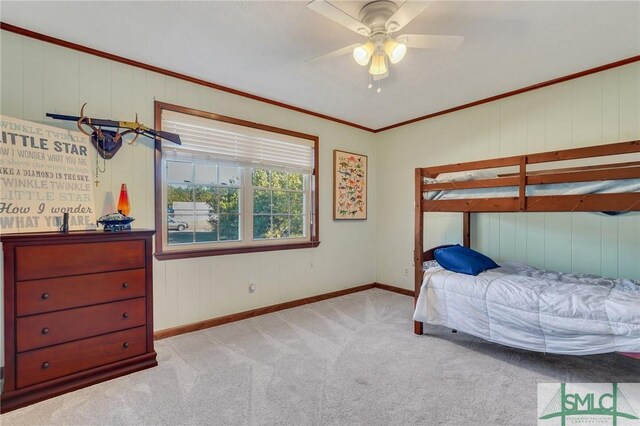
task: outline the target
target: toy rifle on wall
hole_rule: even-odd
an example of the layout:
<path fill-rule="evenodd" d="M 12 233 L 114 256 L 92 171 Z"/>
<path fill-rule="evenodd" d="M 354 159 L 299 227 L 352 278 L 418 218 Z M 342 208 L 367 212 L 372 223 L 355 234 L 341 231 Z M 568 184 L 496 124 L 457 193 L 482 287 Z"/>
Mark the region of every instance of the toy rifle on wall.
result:
<path fill-rule="evenodd" d="M 138 122 L 137 112 L 135 122 L 108 120 L 110 119 L 100 119 L 87 117 L 84 113 L 85 104 L 81 107 L 80 116 L 73 116 L 50 113 L 45 115 L 52 118 L 69 121 L 75 121 L 79 130 L 90 138 L 93 145 L 97 151 L 105 160 L 113 157 L 122 145 L 123 136 L 134 133 L 135 137 L 127 143 L 133 144 L 140 135 L 155 139 L 161 138 L 180 145 L 181 141 L 178 134 L 162 131 L 155 130 L 143 125 Z M 91 134 L 82 127 L 87 126 L 92 130 Z M 105 130 L 104 127 L 113 128 L 116 130 Z M 120 129 L 125 129 L 122 133 Z"/>

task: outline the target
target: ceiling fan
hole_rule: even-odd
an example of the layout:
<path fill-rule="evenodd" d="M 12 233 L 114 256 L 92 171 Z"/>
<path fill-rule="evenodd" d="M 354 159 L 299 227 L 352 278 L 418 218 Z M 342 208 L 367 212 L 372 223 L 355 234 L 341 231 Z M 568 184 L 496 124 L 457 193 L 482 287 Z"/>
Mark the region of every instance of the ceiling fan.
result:
<path fill-rule="evenodd" d="M 395 64 L 401 61 L 404 57 L 408 48 L 456 50 L 465 37 L 453 35 L 437 35 L 405 34 L 393 37 L 393 33 L 400 30 L 429 6 L 432 2 L 424 1 L 406 1 L 400 6 L 390 0 L 377 0 L 366 3 L 361 9 L 357 19 L 325 0 L 312 0 L 306 7 L 361 35 L 367 37 L 367 42 L 349 45 L 306 61 L 311 62 L 337 57 L 351 52 L 354 59 L 361 66 L 369 66 L 369 73 L 373 80 L 381 80 L 388 76 L 388 63 Z M 378 85 L 377 93 L 382 91 Z M 373 87 L 370 81 L 369 88 Z"/>

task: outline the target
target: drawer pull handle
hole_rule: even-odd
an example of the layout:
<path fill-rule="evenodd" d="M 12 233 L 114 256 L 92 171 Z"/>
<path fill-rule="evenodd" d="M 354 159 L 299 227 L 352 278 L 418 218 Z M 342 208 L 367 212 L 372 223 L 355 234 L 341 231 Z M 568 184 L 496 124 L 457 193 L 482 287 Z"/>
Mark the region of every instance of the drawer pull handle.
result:
<path fill-rule="evenodd" d="M 129 342 L 124 342 L 123 344 L 123 348 L 125 348 L 125 349 L 129 347 Z"/>
<path fill-rule="evenodd" d="M 49 333 L 49 329 L 46 327 L 42 329 L 41 332 L 44 336 L 45 335 Z"/>
<path fill-rule="evenodd" d="M 124 282 L 122 285 L 123 290 L 124 289 L 127 289 L 129 286 L 128 282 Z"/>
<path fill-rule="evenodd" d="M 126 312 L 122 314 L 122 317 L 125 319 L 127 319 L 129 316 L 128 312 Z"/>
<path fill-rule="evenodd" d="M 41 299 L 46 300 L 49 298 L 49 294 L 48 293 L 44 293 L 41 295 Z"/>
<path fill-rule="evenodd" d="M 48 362 L 44 362 L 42 365 L 43 370 L 44 369 L 48 369 L 49 368 L 49 364 Z"/>

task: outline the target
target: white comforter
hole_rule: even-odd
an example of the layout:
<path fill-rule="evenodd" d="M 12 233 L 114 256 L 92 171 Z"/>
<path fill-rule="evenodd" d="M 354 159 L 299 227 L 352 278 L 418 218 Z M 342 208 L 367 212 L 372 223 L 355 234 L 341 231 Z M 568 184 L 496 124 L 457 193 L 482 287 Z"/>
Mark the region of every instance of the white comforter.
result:
<path fill-rule="evenodd" d="M 592 275 L 572 274 L 544 271 L 522 264 L 505 262 L 502 267 L 473 276 L 450 272 L 440 267 L 426 269 L 413 320 L 444 326 L 512 347 L 551 353 L 580 355 L 613 352 L 640 352 L 640 282 L 619 279 L 615 280 L 601 278 Z"/>
<path fill-rule="evenodd" d="M 578 182 L 558 184 L 528 185 L 526 189 L 527 196 L 570 195 L 599 194 L 640 192 L 640 179 L 623 179 L 619 180 L 594 181 L 586 182 Z M 508 187 L 484 188 L 450 190 L 434 191 L 424 192 L 423 197 L 428 200 L 449 200 L 479 198 L 518 197 L 518 186 L 510 186 Z"/>

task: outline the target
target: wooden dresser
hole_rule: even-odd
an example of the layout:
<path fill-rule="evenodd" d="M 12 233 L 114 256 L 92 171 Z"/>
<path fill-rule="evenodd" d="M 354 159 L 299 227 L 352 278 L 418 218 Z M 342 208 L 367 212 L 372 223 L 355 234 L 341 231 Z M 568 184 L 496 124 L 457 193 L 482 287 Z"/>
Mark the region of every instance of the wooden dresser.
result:
<path fill-rule="evenodd" d="M 15 234 L 0 236 L 4 253 L 4 328 L 5 334 L 4 357 L 4 385 L 0 406 L 2 413 L 60 394 L 129 373 L 157 365 L 153 342 L 152 282 L 152 230 L 135 230 L 126 232 L 107 233 L 96 231 L 90 232 Z"/>

